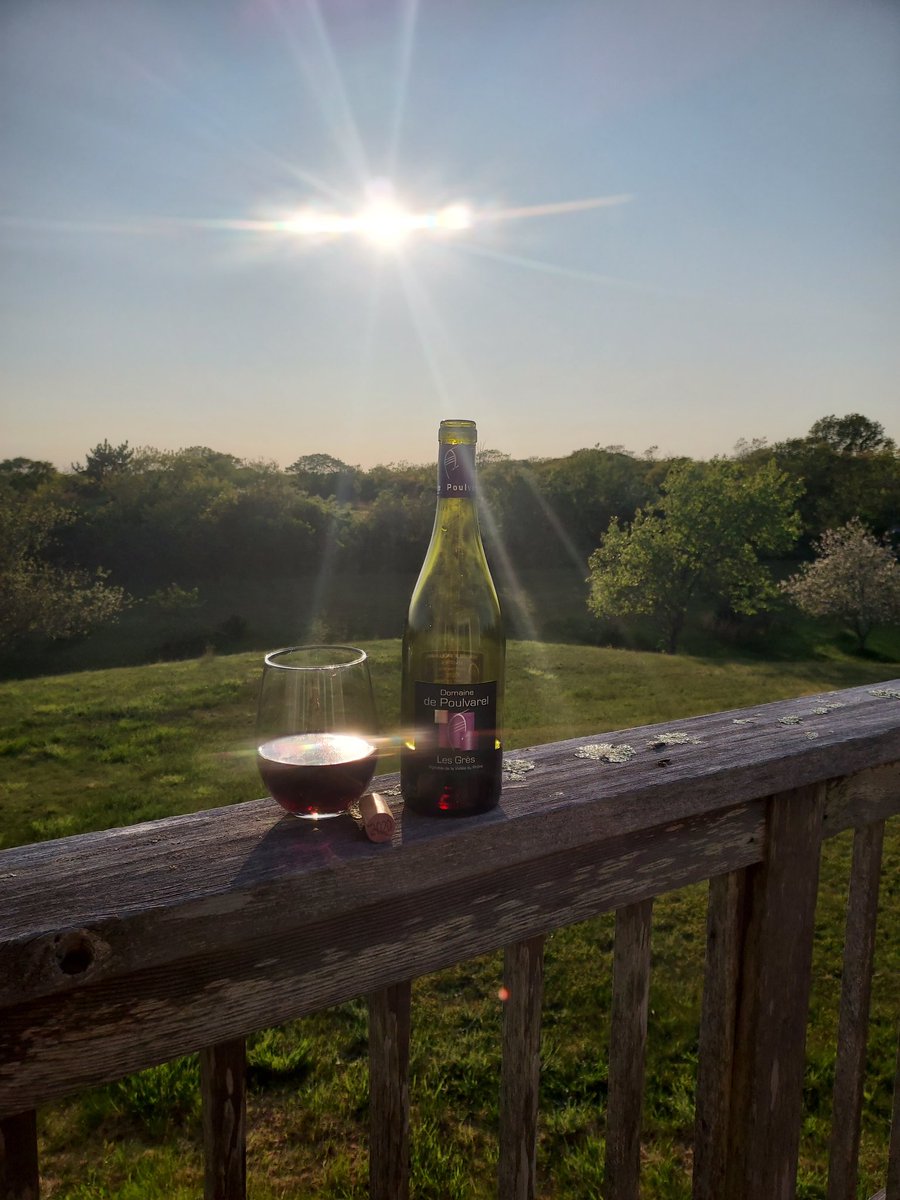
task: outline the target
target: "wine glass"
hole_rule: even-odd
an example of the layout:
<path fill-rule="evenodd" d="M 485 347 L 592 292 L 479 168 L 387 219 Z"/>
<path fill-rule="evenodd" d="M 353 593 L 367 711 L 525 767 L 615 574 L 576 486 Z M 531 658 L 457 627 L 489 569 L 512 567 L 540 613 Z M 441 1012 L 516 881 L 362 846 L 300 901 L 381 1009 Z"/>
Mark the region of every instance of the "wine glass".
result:
<path fill-rule="evenodd" d="M 374 773 L 377 758 L 375 705 L 366 652 L 349 646 L 312 645 L 275 650 L 266 655 L 258 706 L 257 733 L 257 759 L 261 777 L 272 796 L 290 815 L 318 821 L 340 815 L 364 792 Z"/>

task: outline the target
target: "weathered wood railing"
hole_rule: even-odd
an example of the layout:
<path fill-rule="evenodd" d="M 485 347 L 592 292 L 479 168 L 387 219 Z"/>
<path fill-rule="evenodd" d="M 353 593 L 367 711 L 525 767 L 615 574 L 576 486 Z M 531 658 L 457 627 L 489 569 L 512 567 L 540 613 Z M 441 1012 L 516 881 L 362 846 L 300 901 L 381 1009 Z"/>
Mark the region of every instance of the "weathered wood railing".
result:
<path fill-rule="evenodd" d="M 245 1195 L 245 1035 L 367 992 L 370 1012 L 370 1196 L 396 1200 L 408 1194 L 409 1093 L 407 1076 L 411 978 L 505 946 L 499 1193 L 504 1199 L 534 1196 L 543 937 L 557 927 L 616 909 L 607 1133 L 607 1195 L 612 1200 L 637 1198 L 653 898 L 682 885 L 710 880 L 705 996 L 701 1020 L 693 1178 L 694 1200 L 777 1200 L 794 1195 L 814 914 L 821 840 L 848 828 L 856 829 L 848 911 L 828 1200 L 855 1197 L 872 956 L 884 820 L 900 811 L 900 684 L 891 683 L 514 752 L 534 767 L 508 779 L 499 810 L 477 820 L 442 824 L 403 813 L 392 845 L 372 846 L 345 820 L 315 832 L 279 815 L 268 800 L 14 849 L 0 855 L 0 1194 L 8 1200 L 39 1195 L 34 1106 L 185 1053 L 200 1050 L 208 1197 L 234 1200 Z M 885 1178 L 887 1200 L 900 1200 L 900 1087 L 895 1087 L 893 1131 Z M 634 748 L 625 762 L 603 761 L 599 742 Z"/>

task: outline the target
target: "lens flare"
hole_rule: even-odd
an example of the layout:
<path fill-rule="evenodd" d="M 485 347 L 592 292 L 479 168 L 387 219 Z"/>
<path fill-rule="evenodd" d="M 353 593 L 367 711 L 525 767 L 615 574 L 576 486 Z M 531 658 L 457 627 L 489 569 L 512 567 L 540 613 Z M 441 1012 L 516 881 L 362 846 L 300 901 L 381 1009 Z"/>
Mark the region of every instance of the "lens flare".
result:
<path fill-rule="evenodd" d="M 403 245 L 413 234 L 422 233 L 436 235 L 457 233 L 471 228 L 473 221 L 472 211 L 467 204 L 454 203 L 435 211 L 415 212 L 391 198 L 378 196 L 358 212 L 351 215 L 323 212 L 311 208 L 298 210 L 275 225 L 275 230 L 302 238 L 330 237 L 344 235 L 354 235 L 378 248 L 393 249 Z"/>
<path fill-rule="evenodd" d="M 279 238 L 314 243 L 351 237 L 380 250 L 397 250 L 417 238 L 450 239 L 485 226 L 526 219 L 553 217 L 628 203 L 630 195 L 599 197 L 557 203 L 510 208 L 471 205 L 460 200 L 431 210 L 416 211 L 397 201 L 389 184 L 370 185 L 365 203 L 355 212 L 323 209 L 314 205 L 257 217 L 154 217 L 114 221 L 82 221 L 19 217 L 0 214 L 0 228 L 14 228 L 52 233 L 159 236 L 170 236 L 185 232 L 224 233 Z M 601 282 L 622 282 L 492 251 L 486 246 L 466 241 L 468 251 L 523 266 Z"/>
<path fill-rule="evenodd" d="M 390 201 L 377 201 L 369 206 L 351 220 L 352 230 L 360 235 L 363 239 L 377 247 L 388 249 L 397 247 L 407 240 L 412 233 L 423 226 L 424 218 L 404 209 L 399 205 Z"/>

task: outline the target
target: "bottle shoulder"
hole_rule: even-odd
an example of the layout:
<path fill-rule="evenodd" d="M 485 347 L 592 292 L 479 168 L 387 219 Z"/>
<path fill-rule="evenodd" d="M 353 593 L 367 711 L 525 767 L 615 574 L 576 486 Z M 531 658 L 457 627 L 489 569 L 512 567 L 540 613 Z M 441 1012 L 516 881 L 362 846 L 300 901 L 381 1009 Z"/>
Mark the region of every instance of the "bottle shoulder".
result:
<path fill-rule="evenodd" d="M 421 571 L 411 596 L 410 609 L 425 607 L 430 608 L 451 609 L 459 613 L 473 611 L 484 613 L 495 611 L 499 619 L 499 603 L 497 593 L 486 562 L 481 570 L 473 571 L 465 566 L 438 558 L 435 562 L 426 562 Z"/>
<path fill-rule="evenodd" d="M 438 504 L 431 540 L 411 598 L 407 624 L 408 631 L 469 630 L 469 635 L 503 636 L 499 603 L 482 543 L 475 507 L 471 501 L 441 500 Z"/>

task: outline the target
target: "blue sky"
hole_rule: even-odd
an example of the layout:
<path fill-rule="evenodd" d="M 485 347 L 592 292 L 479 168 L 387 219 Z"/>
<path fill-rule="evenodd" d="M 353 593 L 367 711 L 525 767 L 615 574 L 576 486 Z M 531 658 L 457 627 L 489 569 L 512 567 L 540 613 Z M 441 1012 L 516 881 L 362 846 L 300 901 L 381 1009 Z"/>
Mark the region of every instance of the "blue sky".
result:
<path fill-rule="evenodd" d="M 197 444 L 286 465 L 305 452 L 326 451 L 354 464 L 431 459 L 441 416 L 475 417 L 483 444 L 518 456 L 553 455 L 596 444 L 701 456 L 730 452 L 738 438 L 800 436 L 820 415 L 861 411 L 900 435 L 900 8 L 889 2 L 566 0 L 9 0 L 0 10 L 0 456 L 47 458 L 65 468 L 102 438 L 170 449 Z M 348 216 L 363 210 L 374 188 L 414 213 L 465 203 L 472 224 L 447 236 L 415 235 L 387 252 L 356 236 L 308 237 L 276 226 L 299 209 Z M 505 220 L 498 213 L 600 199 L 614 203 Z"/>

